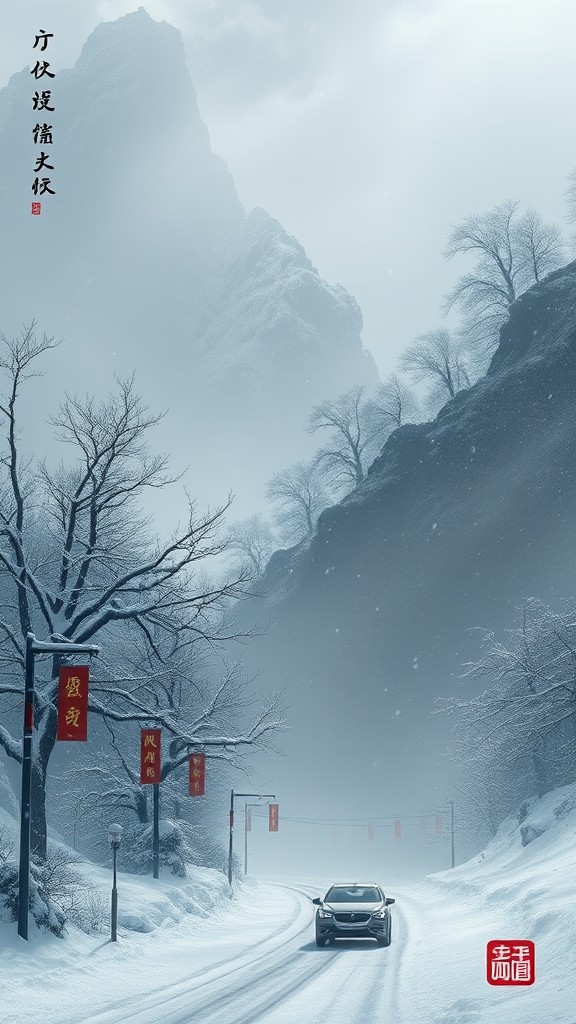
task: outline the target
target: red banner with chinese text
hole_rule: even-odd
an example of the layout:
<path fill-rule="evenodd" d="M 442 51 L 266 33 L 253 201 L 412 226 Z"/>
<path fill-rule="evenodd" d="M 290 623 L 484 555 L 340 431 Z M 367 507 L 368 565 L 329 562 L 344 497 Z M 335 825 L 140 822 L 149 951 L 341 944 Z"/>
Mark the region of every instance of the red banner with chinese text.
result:
<path fill-rule="evenodd" d="M 161 729 L 141 729 L 141 767 L 140 780 L 141 784 L 159 784 L 161 781 Z"/>
<path fill-rule="evenodd" d="M 205 769 L 206 755 L 203 753 L 195 753 L 190 755 L 189 760 L 189 795 L 194 796 L 203 796 L 205 793 Z"/>
<path fill-rule="evenodd" d="M 269 832 L 277 832 L 279 823 L 279 805 L 276 803 L 270 803 L 269 806 Z"/>
<path fill-rule="evenodd" d="M 59 672 L 59 687 L 57 729 L 57 740 L 74 741 L 87 741 L 88 698 L 89 672 L 88 666 L 61 666 Z"/>

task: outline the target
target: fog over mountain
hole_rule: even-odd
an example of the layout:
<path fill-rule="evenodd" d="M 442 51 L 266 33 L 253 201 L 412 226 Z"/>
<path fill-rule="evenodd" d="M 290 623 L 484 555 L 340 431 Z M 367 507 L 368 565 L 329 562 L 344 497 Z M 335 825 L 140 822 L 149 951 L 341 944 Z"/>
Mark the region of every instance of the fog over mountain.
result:
<path fill-rule="evenodd" d="M 170 410 L 157 436 L 159 445 L 171 451 L 175 468 L 192 467 L 188 483 L 201 500 L 222 500 L 231 488 L 238 494 L 235 515 L 254 511 L 269 474 L 312 450 L 303 428 L 312 405 L 357 383 L 374 385 L 378 378 L 372 358 L 362 349 L 360 309 L 344 288 L 323 282 L 299 243 L 262 209 L 246 215 L 224 162 L 211 151 L 208 132 L 199 115 L 179 32 L 140 10 L 99 27 L 90 35 L 73 70 L 59 71 L 51 84 L 55 113 L 32 111 L 32 96 L 38 84 L 27 69 L 14 74 L 0 96 L 0 145 L 3 153 L 0 204 L 3 241 L 0 269 L 3 285 L 2 331 L 9 336 L 34 317 L 40 330 L 63 340 L 47 364 L 46 388 L 36 386 L 29 429 L 36 428 L 66 389 L 107 393 L 114 376 L 133 373 L 151 408 Z M 32 128 L 45 118 L 53 127 L 53 143 L 44 147 L 52 156 L 54 196 L 44 196 L 42 216 L 30 217 L 32 169 L 40 148 L 32 143 Z"/>
<path fill-rule="evenodd" d="M 168 412 L 156 431 L 154 448 L 168 450 L 174 472 L 189 467 L 183 482 L 201 506 L 238 494 L 229 519 L 244 518 L 262 507 L 265 482 L 274 472 L 310 454 L 319 442 L 304 431 L 312 406 L 357 384 L 370 388 L 378 382 L 374 360 L 362 346 L 362 311 L 342 285 L 324 282 L 302 246 L 266 209 L 244 210 L 226 165 L 211 149 L 178 30 L 141 9 L 95 28 L 72 70 L 58 70 L 52 83 L 55 111 L 46 114 L 31 107 L 37 83 L 27 68 L 14 74 L 0 96 L 0 194 L 2 310 L 0 330 L 11 337 L 35 317 L 39 330 L 62 340 L 58 349 L 43 358 L 45 377 L 28 382 L 23 393 L 25 455 L 53 455 L 52 433 L 44 424 L 68 390 L 107 395 L 116 378 L 132 375 L 152 410 Z M 552 602 L 570 591 L 573 582 L 574 424 L 576 265 L 572 263 L 532 288 L 513 305 L 487 376 L 449 401 L 432 423 L 406 424 L 391 435 L 363 482 L 337 505 L 321 514 L 314 537 L 293 550 L 276 552 L 257 588 L 263 595 L 238 609 L 244 628 L 260 622 L 263 633 L 243 645 L 248 670 L 264 691 L 285 690 L 290 707 L 282 762 L 265 755 L 249 786 L 280 793 L 285 814 L 370 819 L 377 813 L 437 814 L 451 791 L 447 718 L 432 715 L 437 697 L 459 693 L 462 662 L 479 654 L 476 626 L 502 631 L 526 596 Z M 57 195 L 44 197 L 41 217 L 29 215 L 36 147 L 31 132 L 45 118 L 54 140 L 47 143 Z M 419 308 L 421 287 L 431 286 L 419 246 L 405 241 L 412 254 L 407 316 Z M 181 513 L 177 493 L 160 490 L 147 508 L 162 533 Z M 309 870 L 309 848 L 294 831 L 286 843 L 291 869 Z M 414 865 L 446 867 L 445 847 L 432 858 L 413 847 Z M 362 265 L 367 279 L 393 269 L 369 257 Z M 431 186 L 416 159 L 414 193 Z M 355 865 L 379 871 L 372 849 Z M 387 855 L 401 858 L 391 834 Z M 461 173 L 458 187 L 468 192 L 468 179 Z M 342 850 L 342 870 L 351 858 Z"/>
<path fill-rule="evenodd" d="M 298 811 L 326 818 L 343 806 L 356 817 L 442 807 L 459 773 L 448 757 L 454 721 L 438 713 L 437 698 L 457 694 L 471 698 L 491 683 L 462 682 L 463 664 L 480 656 L 478 626 L 492 631 L 505 643 L 505 630 L 516 624 L 523 599 L 535 596 L 557 608 L 573 593 L 576 553 L 574 538 L 576 414 L 574 384 L 576 377 L 576 263 L 571 263 L 525 293 L 512 307 L 487 375 L 447 404 L 432 423 L 407 424 L 391 435 L 362 484 L 320 517 L 313 540 L 273 556 L 258 589 L 267 595 L 241 611 L 251 621 L 256 612 L 268 631 L 253 642 L 248 661 L 276 686 L 286 686 L 294 701 L 289 720 L 293 727 L 284 744 L 288 757 L 276 771 L 277 784 L 305 794 Z M 389 843 L 390 868 L 408 868 L 424 855 L 417 843 L 401 851 Z M 530 759 L 521 766 L 526 794 L 535 790 Z"/>

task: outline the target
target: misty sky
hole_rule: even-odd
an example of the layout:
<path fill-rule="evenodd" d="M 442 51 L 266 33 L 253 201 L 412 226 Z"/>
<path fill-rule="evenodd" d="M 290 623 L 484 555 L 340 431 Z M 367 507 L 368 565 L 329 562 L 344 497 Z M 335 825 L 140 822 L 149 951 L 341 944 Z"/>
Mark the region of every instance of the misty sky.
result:
<path fill-rule="evenodd" d="M 357 297 L 365 316 L 364 338 L 383 374 L 393 368 L 399 351 L 418 333 L 441 325 L 440 301 L 466 263 L 447 263 L 441 256 L 451 224 L 509 198 L 517 198 L 566 228 L 565 177 L 575 163 L 576 114 L 573 101 L 573 52 L 576 35 L 576 4 L 570 0 L 321 0 L 315 2 L 268 0 L 150 0 L 144 5 L 152 17 L 169 21 L 183 32 L 191 73 L 215 151 L 226 159 L 245 208 L 262 205 L 302 242 L 324 278 L 344 284 Z M 50 56 L 56 69 L 73 65 L 87 36 L 99 21 L 113 19 L 138 7 L 132 0 L 24 0 L 20 5 L 1 0 L 0 85 L 29 62 L 31 38 L 38 27 L 56 33 Z"/>

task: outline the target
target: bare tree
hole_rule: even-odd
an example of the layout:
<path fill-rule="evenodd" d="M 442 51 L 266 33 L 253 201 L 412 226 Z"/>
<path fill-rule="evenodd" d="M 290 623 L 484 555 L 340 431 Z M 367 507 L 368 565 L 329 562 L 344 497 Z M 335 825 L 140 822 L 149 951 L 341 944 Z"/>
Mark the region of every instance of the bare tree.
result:
<path fill-rule="evenodd" d="M 571 781 L 576 750 L 576 610 L 568 606 L 564 612 L 556 612 L 533 599 L 524 604 L 521 626 L 509 632 L 507 642 L 498 641 L 492 632 L 483 635 L 484 654 L 478 661 L 467 666 L 466 677 L 472 680 L 489 680 L 491 688 L 470 699 L 454 698 L 441 702 L 442 709 L 458 718 L 463 761 L 470 765 L 475 759 L 483 774 L 502 775 L 524 790 L 520 795 L 525 797 L 527 782 L 540 797 L 551 788 Z"/>
<path fill-rule="evenodd" d="M 269 482 L 266 489 L 267 498 L 277 504 L 276 522 L 284 536 L 286 543 L 295 544 L 314 533 L 318 516 L 330 503 L 317 462 L 306 463 L 298 463 L 274 475 Z"/>
<path fill-rule="evenodd" d="M 417 417 L 419 411 L 417 398 L 412 389 L 408 387 L 398 374 L 392 373 L 377 387 L 373 399 L 368 402 L 368 412 L 377 428 L 377 435 L 381 444 L 389 433 Z"/>
<path fill-rule="evenodd" d="M 263 700 L 250 690 L 250 682 L 243 677 L 240 662 L 225 666 L 219 679 L 204 665 L 202 654 L 176 644 L 171 650 L 159 652 L 163 642 L 159 641 L 144 655 L 139 651 L 140 671 L 145 665 L 147 680 L 142 688 L 156 722 L 158 716 L 169 717 L 174 727 L 162 756 L 162 783 L 168 783 L 187 762 L 190 754 L 199 751 L 204 753 L 208 761 L 225 763 L 238 770 L 243 769 L 245 754 L 256 748 L 264 749 L 269 744 L 269 736 L 283 727 L 280 696 L 275 694 Z M 150 786 L 140 784 L 139 747 L 129 723 L 111 720 L 105 714 L 104 719 L 111 753 L 105 756 L 100 754 L 97 764 L 88 762 L 68 774 L 72 782 L 79 774 L 94 787 L 85 793 L 85 799 L 93 805 L 131 813 L 142 824 L 148 823 Z M 183 787 L 179 784 L 177 788 L 163 788 L 163 795 L 179 802 Z M 251 720 L 239 728 L 239 721 L 248 715 Z"/>
<path fill-rule="evenodd" d="M 261 515 L 255 514 L 247 519 L 231 525 L 228 535 L 228 544 L 230 551 L 234 553 L 239 563 L 251 577 L 259 577 L 264 571 L 266 564 L 276 547 L 278 546 L 273 531 Z"/>
<path fill-rule="evenodd" d="M 24 464 L 18 441 L 18 402 L 21 385 L 33 374 L 36 359 L 54 345 L 50 339 L 36 340 L 33 324 L 15 341 L 5 341 L 0 363 L 8 386 L 0 406 L 6 429 L 6 443 L 2 466 L 5 474 L 0 497 L 0 564 L 5 588 L 0 620 L 0 696 L 23 695 L 26 633 L 64 637 L 71 642 L 86 643 L 97 638 L 110 647 L 130 628 L 138 631 L 153 645 L 156 625 L 190 645 L 203 638 L 217 644 L 226 634 L 218 613 L 223 601 L 243 593 L 243 577 L 213 585 L 200 571 L 207 559 L 223 551 L 226 544 L 217 537 L 226 507 L 200 515 L 190 501 L 186 523 L 164 544 L 152 536 L 138 502 L 146 489 L 167 487 L 171 482 L 165 457 L 151 456 L 146 438 L 159 417 L 150 415 L 130 381 L 118 383 L 117 393 L 101 404 L 90 398 L 66 398 L 53 422 L 59 441 L 69 449 L 72 459 L 54 472 Z M 36 723 L 38 731 L 32 775 L 33 849 L 42 859 L 46 855 L 45 777 L 56 738 L 58 675 L 61 658 L 38 659 Z M 131 677 L 103 682 L 93 688 L 89 710 L 112 721 L 155 721 L 177 737 L 181 734 L 169 711 L 159 710 Z M 22 745 L 2 725 L 0 743 L 8 757 L 21 761 Z"/>
<path fill-rule="evenodd" d="M 507 201 L 486 213 L 470 217 L 452 231 L 445 254 L 449 259 L 458 254 L 471 254 L 478 260 L 472 271 L 460 277 L 444 304 L 446 314 L 456 305 L 464 315 L 463 329 L 468 340 L 486 350 L 494 348 L 497 343 L 499 330 L 507 318 L 510 304 L 530 286 L 536 283 L 547 273 L 561 265 L 563 257 L 563 242 L 556 226 L 545 224 L 533 208 L 520 216 L 518 201 Z"/>
<path fill-rule="evenodd" d="M 428 402 L 433 405 L 445 402 L 454 397 L 462 389 L 470 386 L 470 379 L 461 346 L 446 330 L 437 330 L 425 333 L 414 340 L 401 356 L 400 363 L 402 369 L 408 373 L 416 384 L 423 383 L 427 384 L 429 389 Z"/>
<path fill-rule="evenodd" d="M 322 402 L 313 409 L 309 422 L 309 433 L 315 433 L 320 430 L 328 431 L 328 442 L 317 451 L 316 460 L 331 486 L 339 490 L 347 490 L 361 483 L 364 478 L 368 464 L 372 461 L 378 450 L 376 441 L 377 430 L 370 414 L 370 404 L 364 399 L 364 387 L 355 386 L 336 399 Z"/>

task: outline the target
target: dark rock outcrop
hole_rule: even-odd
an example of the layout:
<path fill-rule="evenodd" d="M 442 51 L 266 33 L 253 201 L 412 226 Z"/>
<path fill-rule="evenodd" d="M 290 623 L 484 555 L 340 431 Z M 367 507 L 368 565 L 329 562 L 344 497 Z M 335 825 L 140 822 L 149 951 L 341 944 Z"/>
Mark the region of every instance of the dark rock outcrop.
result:
<path fill-rule="evenodd" d="M 432 715 L 437 697 L 461 692 L 461 663 L 479 654 L 478 626 L 501 632 L 513 622 L 524 597 L 535 595 L 551 603 L 573 592 L 576 570 L 576 262 L 550 275 L 513 305 L 487 376 L 447 404 L 432 423 L 404 426 L 391 436 L 360 487 L 320 517 L 315 537 L 303 548 L 279 553 L 271 560 L 261 587 L 269 595 L 259 615 L 271 624 L 267 635 L 256 643 L 255 664 L 265 664 L 276 684 L 282 681 L 294 698 L 294 746 L 301 774 L 348 796 L 377 788 L 421 806 L 445 792 L 447 766 L 441 767 L 449 732 L 445 718 Z"/>

